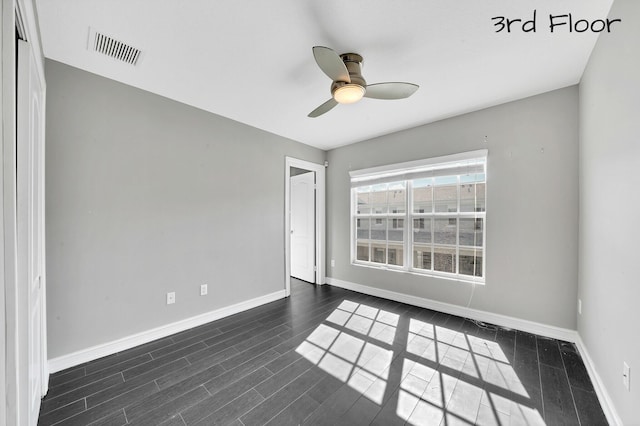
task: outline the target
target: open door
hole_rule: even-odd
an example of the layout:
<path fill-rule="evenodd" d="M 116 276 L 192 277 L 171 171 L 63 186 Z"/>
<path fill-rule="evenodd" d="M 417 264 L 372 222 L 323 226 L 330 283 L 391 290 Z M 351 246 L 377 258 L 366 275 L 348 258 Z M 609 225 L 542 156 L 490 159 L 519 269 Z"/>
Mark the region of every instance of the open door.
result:
<path fill-rule="evenodd" d="M 44 83 L 40 78 L 31 47 L 27 42 L 18 39 L 18 66 L 16 150 L 17 156 L 17 210 L 18 289 L 17 325 L 18 331 L 18 382 L 27 386 L 19 387 L 20 411 L 26 414 L 27 419 L 22 419 L 21 423 L 29 426 L 37 424 L 41 398 L 46 391 L 46 370 L 44 312 L 44 139 Z"/>
<path fill-rule="evenodd" d="M 290 203 L 291 207 L 290 218 L 291 230 L 290 228 L 291 242 L 291 276 L 312 283 L 316 283 L 315 276 L 315 249 L 316 245 L 315 238 L 315 172 L 308 172 L 303 174 L 299 174 L 291 177 L 290 192 Z"/>
<path fill-rule="evenodd" d="M 291 276 L 297 277 L 309 282 L 320 285 L 325 284 L 325 181 L 327 164 L 318 164 L 290 157 L 285 157 L 285 204 L 284 208 L 285 218 L 284 228 L 285 256 L 285 274 L 284 279 L 285 296 L 289 296 L 291 291 Z M 293 203 L 305 205 L 303 209 L 306 213 L 292 217 Z M 300 180 L 292 180 L 298 175 L 308 175 Z M 307 271 L 303 274 L 297 267 L 301 267 Z M 297 201 L 291 198 L 301 196 Z M 312 240 L 313 248 L 308 247 Z M 301 254 L 303 258 L 295 258 Z M 313 260 L 309 260 L 309 256 L 313 256 Z"/>

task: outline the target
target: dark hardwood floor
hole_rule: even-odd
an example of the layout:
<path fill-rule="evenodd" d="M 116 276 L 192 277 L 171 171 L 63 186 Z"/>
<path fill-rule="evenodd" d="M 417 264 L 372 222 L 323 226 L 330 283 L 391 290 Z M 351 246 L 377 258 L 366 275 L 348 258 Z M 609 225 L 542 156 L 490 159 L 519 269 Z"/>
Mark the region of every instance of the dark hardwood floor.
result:
<path fill-rule="evenodd" d="M 517 331 L 488 326 L 450 315 L 327 286 L 315 286 L 294 280 L 291 297 L 51 375 L 49 392 L 42 402 L 39 425 L 205 425 L 216 424 L 246 425 L 400 425 L 607 425 L 606 420 L 582 361 L 573 344 Z"/>

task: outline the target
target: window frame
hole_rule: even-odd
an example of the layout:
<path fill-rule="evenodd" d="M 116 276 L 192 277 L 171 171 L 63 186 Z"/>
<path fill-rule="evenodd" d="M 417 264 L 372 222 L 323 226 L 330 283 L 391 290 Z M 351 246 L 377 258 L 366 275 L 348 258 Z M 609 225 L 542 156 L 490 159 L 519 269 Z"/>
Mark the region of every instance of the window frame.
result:
<path fill-rule="evenodd" d="M 468 152 L 354 171 L 350 172 L 351 181 L 350 196 L 350 223 L 351 265 L 362 266 L 467 282 L 482 284 L 486 283 L 486 258 L 487 224 L 486 220 L 487 204 L 487 169 L 488 149 Z M 464 164 L 467 162 L 483 165 L 484 178 L 484 196 L 484 211 L 461 212 L 461 185 L 467 185 L 460 178 L 465 173 L 447 174 L 441 172 L 440 176 L 456 176 L 456 197 L 457 211 L 437 212 L 434 195 L 431 196 L 431 212 L 414 212 L 413 189 L 414 180 L 421 178 L 420 174 L 425 170 L 446 170 L 445 166 L 452 164 Z M 404 213 L 357 213 L 358 203 L 358 188 L 373 185 L 369 181 L 374 181 L 385 178 L 387 183 L 404 182 L 405 204 Z M 423 230 L 430 221 L 431 227 L 430 243 L 425 243 L 431 250 L 431 269 L 427 270 L 413 266 L 414 229 Z M 388 232 L 391 227 L 391 220 L 396 221 L 402 219 L 403 240 L 396 242 L 402 245 L 403 265 L 390 265 L 388 252 L 390 240 Z M 371 226 L 375 219 L 382 219 L 386 226 L 387 233 L 384 242 L 386 249 L 385 263 L 373 262 L 373 248 L 371 237 Z M 482 252 L 482 276 L 468 275 L 459 273 L 461 268 L 460 251 L 477 249 Z M 435 222 L 437 218 L 455 219 L 456 223 L 455 244 L 436 244 L 435 239 Z M 461 219 L 473 219 L 473 232 L 477 231 L 477 222 L 482 219 L 482 244 L 477 246 L 461 245 L 460 238 Z M 435 271 L 435 250 L 438 246 L 444 249 L 455 249 L 455 272 Z M 369 237 L 368 241 L 369 251 L 368 261 L 358 260 L 358 224 L 362 218 L 369 221 Z M 422 226 L 414 228 L 414 220 L 421 220 Z M 432 182 L 434 189 L 436 182 Z M 399 176 L 396 181 L 394 176 Z"/>

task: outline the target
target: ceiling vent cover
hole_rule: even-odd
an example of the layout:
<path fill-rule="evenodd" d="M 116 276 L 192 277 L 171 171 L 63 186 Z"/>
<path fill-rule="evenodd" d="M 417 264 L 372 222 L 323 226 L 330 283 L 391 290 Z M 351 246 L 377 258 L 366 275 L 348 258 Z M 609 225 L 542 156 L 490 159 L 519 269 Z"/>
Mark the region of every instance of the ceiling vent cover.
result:
<path fill-rule="evenodd" d="M 102 33 L 96 31 L 92 28 L 90 28 L 88 44 L 88 49 L 108 56 L 112 58 L 135 66 L 141 58 L 142 54 L 141 50 L 132 46 L 122 42 Z"/>

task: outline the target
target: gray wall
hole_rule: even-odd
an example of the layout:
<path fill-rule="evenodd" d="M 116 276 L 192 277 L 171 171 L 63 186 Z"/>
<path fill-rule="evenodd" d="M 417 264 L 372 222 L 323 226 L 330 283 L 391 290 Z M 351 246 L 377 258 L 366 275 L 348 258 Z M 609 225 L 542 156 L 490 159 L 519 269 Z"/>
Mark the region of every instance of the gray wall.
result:
<path fill-rule="evenodd" d="M 640 312 L 638 305 L 640 298 L 640 287 L 637 269 L 640 229 L 637 224 L 640 205 L 640 56 L 640 3 L 636 0 L 615 0 L 610 13 L 610 18 L 623 18 L 622 24 L 611 34 L 601 34 L 589 62 L 580 85 L 580 225 L 579 296 L 582 300 L 582 315 L 578 315 L 578 330 L 624 424 L 640 424 Z M 627 392 L 622 383 L 622 370 L 623 360 L 631 366 L 631 392 Z"/>
<path fill-rule="evenodd" d="M 574 86 L 333 150 L 328 152 L 327 263 L 334 258 L 337 266 L 328 268 L 328 277 L 458 305 L 467 306 L 472 284 L 350 265 L 349 216 L 349 171 L 376 166 L 473 150 L 488 148 L 487 196 L 486 285 L 477 285 L 470 308 L 473 308 L 570 329 L 576 328 L 578 185 L 578 89 Z"/>
<path fill-rule="evenodd" d="M 48 329 L 49 357 L 55 357 L 284 289 L 284 191 L 285 155 L 322 164 L 326 152 L 52 61 L 47 61 L 47 211 Z M 166 306 L 165 298 L 167 291 L 176 291 L 177 304 Z M 209 296 L 199 297 L 199 285 L 205 283 L 209 285 Z"/>

